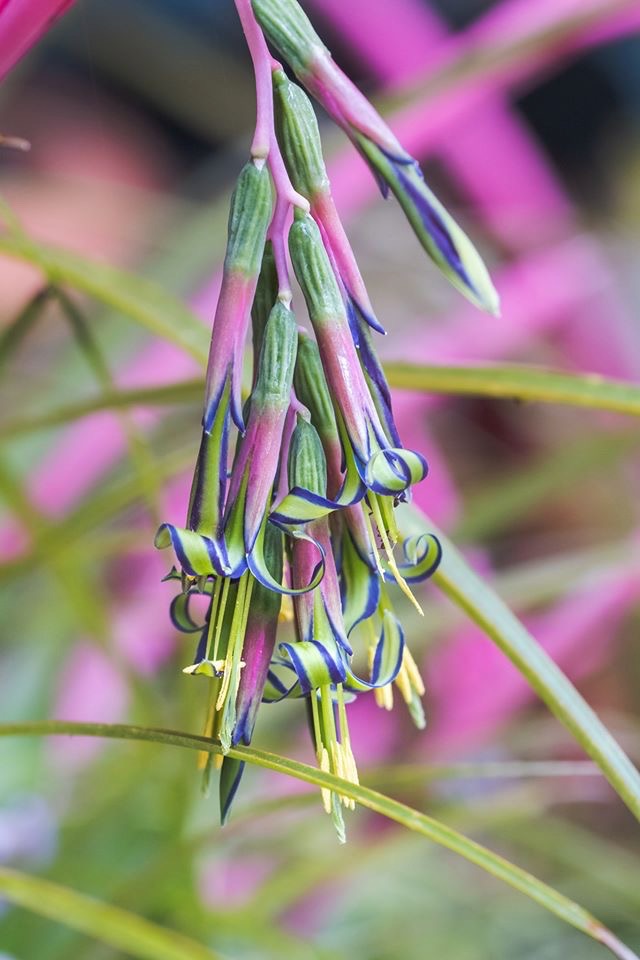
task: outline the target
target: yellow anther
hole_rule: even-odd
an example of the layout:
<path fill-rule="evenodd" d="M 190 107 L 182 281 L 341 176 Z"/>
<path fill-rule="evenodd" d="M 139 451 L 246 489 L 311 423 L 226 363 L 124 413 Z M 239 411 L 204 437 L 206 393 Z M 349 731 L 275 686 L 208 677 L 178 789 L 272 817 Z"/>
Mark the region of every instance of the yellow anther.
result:
<path fill-rule="evenodd" d="M 391 684 L 385 684 L 384 686 L 376 688 L 374 691 L 374 695 L 377 706 L 390 712 L 393 708 L 393 690 Z"/>
<path fill-rule="evenodd" d="M 321 788 L 321 795 L 324 809 L 327 814 L 331 814 L 332 810 L 332 806 L 331 791 L 326 788 Z M 328 751 L 323 747 L 320 755 L 319 762 L 321 771 L 328 773 L 332 772 L 331 771 Z"/>
<path fill-rule="evenodd" d="M 424 612 L 413 594 L 406 581 L 402 576 L 399 570 L 393 555 L 393 548 L 394 544 L 391 543 L 377 497 L 376 495 L 368 495 L 367 500 L 371 509 L 372 515 L 381 539 L 389 568 L 398 586 L 413 605 L 420 615 L 424 617 Z M 379 563 L 379 560 L 376 549 L 376 562 Z M 382 574 L 384 578 L 384 570 Z"/>
<path fill-rule="evenodd" d="M 403 657 L 403 666 L 406 670 L 408 674 L 415 691 L 419 696 L 423 696 L 425 692 L 425 686 L 420 672 L 410 651 L 405 646 Z"/>
<path fill-rule="evenodd" d="M 291 623 L 294 619 L 294 610 L 292 597 L 285 595 L 282 598 L 279 616 L 279 622 L 284 623 Z"/>

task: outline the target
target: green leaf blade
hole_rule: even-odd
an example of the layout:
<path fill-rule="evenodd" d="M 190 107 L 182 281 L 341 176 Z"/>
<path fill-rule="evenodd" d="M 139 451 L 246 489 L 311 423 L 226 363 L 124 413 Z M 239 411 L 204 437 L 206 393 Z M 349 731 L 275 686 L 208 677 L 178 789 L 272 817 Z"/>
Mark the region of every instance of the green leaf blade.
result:
<path fill-rule="evenodd" d="M 640 384 L 603 377 L 594 373 L 572 374 L 546 368 L 521 365 L 417 365 L 406 363 L 386 363 L 385 370 L 390 386 L 411 391 L 453 395 L 472 395 L 531 402 L 563 404 L 636 416 L 640 416 Z"/>
<path fill-rule="evenodd" d="M 52 882 L 5 868 L 0 868 L 0 895 L 12 903 L 81 932 L 141 960 L 217 960 L 218 955 L 182 934 L 169 930 L 120 908 L 104 903 Z"/>
<path fill-rule="evenodd" d="M 205 327 L 187 307 L 159 285 L 146 278 L 135 275 L 109 265 L 91 260 L 69 251 L 38 243 L 20 234 L 0 233 L 0 253 L 31 264 L 40 270 L 50 284 L 71 287 L 92 297 L 133 320 L 153 334 L 175 344 L 191 355 L 202 365 L 207 362 L 209 334 Z"/>

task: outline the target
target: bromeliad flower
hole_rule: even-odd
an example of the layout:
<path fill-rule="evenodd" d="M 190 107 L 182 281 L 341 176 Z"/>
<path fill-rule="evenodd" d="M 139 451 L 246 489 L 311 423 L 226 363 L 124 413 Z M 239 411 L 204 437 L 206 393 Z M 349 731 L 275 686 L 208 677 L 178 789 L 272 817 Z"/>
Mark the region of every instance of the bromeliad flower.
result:
<path fill-rule="evenodd" d="M 253 581 L 249 574 L 237 581 L 219 580 L 207 582 L 199 589 L 194 585 L 174 599 L 171 608 L 172 621 L 178 630 L 186 634 L 201 633 L 193 664 L 183 671 L 188 674 L 209 678 L 209 704 L 204 734 L 220 741 L 224 751 L 239 743 L 250 744 L 275 645 L 282 595 Z M 222 822 L 226 820 L 245 765 L 226 756 L 213 761 L 220 769 L 220 807 Z M 283 534 L 270 524 L 265 535 L 265 564 L 275 582 L 281 580 L 283 565 Z M 203 625 L 198 625 L 191 611 L 193 600 L 200 593 L 210 598 Z M 199 757 L 199 765 L 205 772 L 205 778 L 208 783 L 212 761 L 211 753 L 203 752 Z"/>
<path fill-rule="evenodd" d="M 493 290 L 475 250 L 424 185 L 417 168 L 370 105 L 336 67 L 294 0 L 235 0 L 256 70 L 258 115 L 251 160 L 242 171 L 232 200 L 221 292 L 214 321 L 208 365 L 202 431 L 185 528 L 163 523 L 155 539 L 158 547 L 173 546 L 183 590 L 170 607 L 173 623 L 183 632 L 200 634 L 195 659 L 183 672 L 205 678 L 210 692 L 205 734 L 220 742 L 223 756 L 219 763 L 204 752 L 199 760 L 208 780 L 212 765 L 220 766 L 220 815 L 226 820 L 244 765 L 228 754 L 235 745 L 251 742 L 259 701 L 275 702 L 291 696 L 306 699 L 320 768 L 357 783 L 357 773 L 349 737 L 346 702 L 360 693 L 372 690 L 381 706 L 391 708 L 395 683 L 418 726 L 425 725 L 421 699 L 424 687 L 391 601 L 395 583 L 418 607 L 409 585 L 429 577 L 440 561 L 440 545 L 432 535 L 402 540 L 394 508 L 428 472 L 422 455 L 403 448 L 393 418 L 390 392 L 374 346 L 374 331 L 382 332 L 332 198 L 315 115 L 307 95 L 271 59 L 251 4 L 274 43 L 282 50 L 300 78 L 343 126 L 374 169 L 396 193 L 433 258 L 471 299 L 488 306 Z M 293 313 L 287 246 L 316 338 L 298 329 Z M 246 407 L 241 408 L 241 384 L 249 318 L 252 322 L 253 372 Z M 277 644 L 278 622 L 284 594 L 292 597 L 294 635 Z M 324 803 L 344 839 L 343 807 L 353 802 L 331 791 L 323 791 Z M 354 649 L 370 661 L 367 678 L 354 671 Z M 207 605 L 203 625 L 191 611 L 199 594 Z"/>
<path fill-rule="evenodd" d="M 326 558 L 324 579 L 314 591 L 299 592 L 294 598 L 296 641 L 280 644 L 284 660 L 279 663 L 294 672 L 296 681 L 288 688 L 276 679 L 271 681 L 277 697 L 299 695 L 308 697 L 318 761 L 320 768 L 357 783 L 357 771 L 350 743 L 345 705 L 345 695 L 386 687 L 396 679 L 402 668 L 404 656 L 404 638 L 400 630 L 383 630 L 375 645 L 370 680 L 362 679 L 353 672 L 351 662 L 353 651 L 348 639 L 343 618 L 339 579 L 332 549 L 329 519 L 325 516 L 308 523 L 308 535 L 322 545 Z M 290 485 L 294 488 L 305 489 L 319 497 L 325 497 L 327 488 L 326 462 L 319 436 L 311 423 L 300 417 L 293 436 L 289 458 Z M 305 540 L 292 541 L 291 564 L 294 581 L 307 582 L 313 560 Z M 344 826 L 340 805 L 352 807 L 352 801 L 328 791 L 322 791 L 325 808 L 333 817 L 339 836 L 344 840 Z"/>
<path fill-rule="evenodd" d="M 402 146 L 388 126 L 365 97 L 337 65 L 296 0 L 252 0 L 253 10 L 267 37 L 291 66 L 299 80 L 321 104 L 334 121 L 342 127 L 370 166 L 385 196 L 390 189 L 399 201 L 422 246 L 451 283 L 475 304 L 491 313 L 499 313 L 499 299 L 486 269 L 472 243 L 425 183 L 419 164 Z"/>
<path fill-rule="evenodd" d="M 350 328 L 367 383 L 386 433 L 392 444 L 398 448 L 401 444 L 392 415 L 390 392 L 374 347 L 370 328 L 381 333 L 385 332 L 376 317 L 354 255 L 334 203 L 323 157 L 319 130 L 314 110 L 308 97 L 300 87 L 290 82 L 282 70 L 276 70 L 273 75 L 276 101 L 276 117 L 285 160 L 292 181 L 298 191 L 309 200 L 311 213 L 318 226 L 346 307 Z"/>
<path fill-rule="evenodd" d="M 207 373 L 202 437 L 191 489 L 186 528 L 163 523 L 156 536 L 156 547 L 163 548 L 172 545 L 184 575 L 189 578 L 232 575 L 235 571 L 228 557 L 224 540 L 224 515 L 227 481 L 230 420 L 244 432 L 241 404 L 241 383 L 244 346 L 259 275 L 272 206 L 271 182 L 267 166 L 250 161 L 242 170 L 232 197 L 228 228 L 228 238 L 221 289 L 214 320 Z"/>
<path fill-rule="evenodd" d="M 419 454 L 394 446 L 392 438 L 386 433 L 365 380 L 352 337 L 345 305 L 317 226 L 310 215 L 297 216 L 290 232 L 290 250 L 295 272 L 303 292 L 316 337 L 324 371 L 336 412 L 339 427 L 352 453 L 359 476 L 367 488 L 377 493 L 397 496 L 426 475 L 428 465 Z"/>

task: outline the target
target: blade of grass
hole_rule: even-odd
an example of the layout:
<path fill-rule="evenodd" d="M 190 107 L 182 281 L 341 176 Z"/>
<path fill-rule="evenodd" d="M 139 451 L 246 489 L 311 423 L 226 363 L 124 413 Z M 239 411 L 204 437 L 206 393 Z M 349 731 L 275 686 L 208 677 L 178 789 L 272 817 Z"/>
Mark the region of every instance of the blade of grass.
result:
<path fill-rule="evenodd" d="M 397 388 L 427 393 L 484 396 L 522 401 L 563 404 L 640 416 L 640 384 L 606 378 L 595 374 L 571 374 L 545 368 L 521 365 L 416 365 L 405 363 L 385 363 L 385 371 L 390 385 Z"/>
<path fill-rule="evenodd" d="M 507 480 L 501 479 L 490 486 L 470 495 L 464 503 L 464 513 L 455 529 L 455 540 L 469 542 L 480 542 L 509 530 L 520 520 L 550 498 L 572 495 L 576 487 L 586 477 L 596 477 L 604 470 L 611 471 L 617 463 L 640 447 L 640 431 L 634 430 L 592 433 L 551 451 L 546 451 L 543 456 L 512 472 Z"/>
<path fill-rule="evenodd" d="M 27 303 L 14 320 L 10 322 L 0 334 L 0 367 L 6 362 L 8 358 L 20 345 L 35 325 L 52 294 L 51 288 L 45 287 L 34 295 Z"/>
<path fill-rule="evenodd" d="M 19 418 L 0 424 L 0 439 L 7 439 L 11 437 L 65 425 L 92 413 L 108 409 L 125 409 L 131 407 L 158 406 L 168 406 L 180 403 L 190 403 L 201 402 L 204 390 L 204 381 L 197 378 L 155 387 L 106 391 L 97 396 L 67 404 L 41 414 Z"/>
<path fill-rule="evenodd" d="M 608 379 L 594 374 L 574 375 L 525 366 L 487 366 L 483 367 L 414 365 L 401 363 L 386 363 L 385 369 L 390 385 L 395 388 L 428 393 L 487 396 L 515 400 L 563 404 L 640 416 L 640 385 Z M 158 405 L 200 401 L 205 381 L 196 378 L 158 387 L 113 391 L 105 391 L 102 395 L 66 405 L 38 416 L 17 419 L 0 425 L 0 436 L 5 437 L 61 425 L 99 410 L 133 406 Z"/>
<path fill-rule="evenodd" d="M 31 264 L 40 270 L 50 285 L 69 286 L 92 297 L 132 319 L 155 335 L 176 344 L 204 364 L 207 358 L 209 334 L 205 327 L 187 307 L 159 285 L 150 280 L 102 263 L 95 262 L 68 251 L 37 243 L 21 234 L 0 233 L 0 253 Z"/>
<path fill-rule="evenodd" d="M 556 717 L 563 723 L 602 771 L 611 785 L 635 816 L 640 820 L 640 774 L 620 746 L 569 680 L 493 590 L 487 582 L 476 575 L 450 540 L 436 528 L 432 522 L 412 508 L 404 514 L 413 517 L 413 526 L 436 531 L 443 545 L 443 559 L 433 578 L 434 584 L 495 642 L 523 675 Z"/>
<path fill-rule="evenodd" d="M 305 764 L 261 750 L 238 746 L 229 751 L 230 756 L 351 798 L 361 805 L 417 833 L 457 854 L 527 896 L 562 920 L 606 946 L 621 960 L 640 960 L 637 956 L 595 918 L 580 906 L 535 877 L 479 844 L 433 818 L 373 790 L 347 781 Z M 125 725 L 55 721 L 36 722 L 0 725 L 0 736 L 86 735 L 112 739 L 148 741 L 220 754 L 220 745 L 204 737 L 174 731 Z"/>
<path fill-rule="evenodd" d="M 0 871 L 0 895 L 11 903 L 70 927 L 141 960 L 216 960 L 217 954 L 187 937 L 174 931 L 168 930 L 123 909 L 101 902 L 58 884 L 2 867 Z"/>

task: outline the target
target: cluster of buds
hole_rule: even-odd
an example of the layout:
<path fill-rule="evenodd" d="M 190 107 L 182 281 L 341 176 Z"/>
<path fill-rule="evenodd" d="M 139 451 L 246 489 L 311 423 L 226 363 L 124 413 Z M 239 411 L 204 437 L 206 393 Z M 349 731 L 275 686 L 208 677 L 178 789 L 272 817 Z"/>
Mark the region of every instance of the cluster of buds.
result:
<path fill-rule="evenodd" d="M 162 524 L 155 545 L 173 548 L 178 566 L 169 576 L 181 581 L 182 590 L 172 603 L 171 618 L 180 631 L 199 634 L 195 660 L 184 672 L 208 678 L 210 697 L 205 733 L 221 743 L 220 802 L 224 822 L 242 775 L 242 763 L 227 755 L 234 745 L 250 743 L 259 704 L 296 696 L 305 700 L 320 768 L 357 782 L 345 705 L 361 692 L 372 690 L 380 707 L 391 709 L 395 684 L 418 727 L 424 727 L 423 684 L 393 605 L 393 593 L 401 590 L 419 609 L 410 585 L 430 577 L 440 561 L 440 545 L 431 533 L 402 540 L 394 509 L 426 475 L 428 465 L 419 453 L 403 448 L 393 419 L 390 392 L 374 347 L 374 333 L 383 333 L 332 198 L 315 113 L 304 86 L 348 133 L 382 184 L 396 195 L 425 248 L 447 277 L 475 303 L 494 312 L 498 299 L 475 248 L 425 185 L 417 163 L 407 155 L 377 113 L 334 63 L 296 0 L 235 0 L 257 72 L 258 120 L 250 159 L 240 175 L 232 198 L 222 285 L 213 325 L 200 444 L 185 527 Z M 290 262 L 302 292 L 312 333 L 299 325 L 292 311 Z M 343 838 L 345 797 L 323 790 L 323 801 Z M 248 397 L 243 407 L 245 358 L 251 325 L 253 370 Z M 266 40 L 285 58 L 303 86 L 293 83 L 268 51 Z M 199 595 L 205 598 L 204 622 L 200 624 L 193 605 Z M 354 673 L 354 658 L 361 653 L 368 667 Z M 207 780 L 213 760 L 203 754 Z"/>

